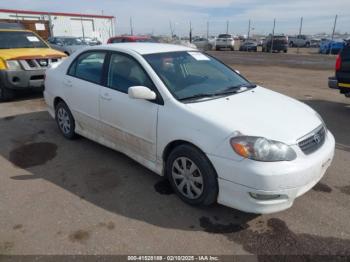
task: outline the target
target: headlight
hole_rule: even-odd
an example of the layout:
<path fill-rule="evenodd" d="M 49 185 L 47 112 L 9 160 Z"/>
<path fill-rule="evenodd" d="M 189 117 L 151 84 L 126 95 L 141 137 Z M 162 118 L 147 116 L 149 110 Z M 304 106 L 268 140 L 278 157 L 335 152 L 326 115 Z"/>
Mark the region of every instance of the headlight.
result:
<path fill-rule="evenodd" d="M 6 63 L 8 69 L 13 70 L 17 70 L 21 69 L 21 67 L 18 61 L 16 60 L 7 60 Z"/>
<path fill-rule="evenodd" d="M 294 150 L 289 146 L 281 142 L 266 139 L 262 137 L 242 136 L 231 138 L 230 143 L 235 152 L 241 156 L 247 158 L 258 161 L 270 162 L 281 161 L 290 161 L 294 160 L 297 156 Z"/>

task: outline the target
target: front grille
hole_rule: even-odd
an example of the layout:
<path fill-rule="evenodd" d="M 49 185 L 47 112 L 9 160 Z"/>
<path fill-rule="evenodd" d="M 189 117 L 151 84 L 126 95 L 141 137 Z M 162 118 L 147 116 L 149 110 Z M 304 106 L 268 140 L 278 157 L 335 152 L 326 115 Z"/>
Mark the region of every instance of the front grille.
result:
<path fill-rule="evenodd" d="M 57 58 L 50 58 L 52 59 L 46 58 L 38 58 L 36 59 L 31 59 L 19 60 L 19 61 L 22 66 L 24 70 L 38 70 L 45 69 L 52 63 L 58 62 L 59 59 Z"/>
<path fill-rule="evenodd" d="M 324 143 L 325 142 L 326 130 L 324 126 L 322 125 L 323 126 L 319 127 L 306 136 L 305 137 L 307 138 L 302 138 L 302 140 L 298 142 L 298 144 L 301 150 L 306 154 L 310 154 L 314 152 L 320 148 Z"/>
<path fill-rule="evenodd" d="M 32 68 L 36 67 L 36 65 L 34 61 L 35 60 L 28 59 L 24 60 L 27 62 L 28 66 Z"/>

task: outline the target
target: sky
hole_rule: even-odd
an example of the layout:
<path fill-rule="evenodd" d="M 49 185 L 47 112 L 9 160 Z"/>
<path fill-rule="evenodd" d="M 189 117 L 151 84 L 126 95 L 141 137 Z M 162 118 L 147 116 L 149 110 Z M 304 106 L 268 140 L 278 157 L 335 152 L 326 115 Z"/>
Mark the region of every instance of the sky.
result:
<path fill-rule="evenodd" d="M 335 16 L 338 15 L 336 31 L 341 33 L 350 32 L 350 0 L 229 0 L 97 0 L 11 0 L 0 0 L 0 8 L 58 12 L 71 12 L 112 15 L 116 17 L 117 34 L 130 33 L 130 19 L 131 17 L 135 35 L 148 33 L 170 35 L 170 22 L 176 34 L 182 36 L 188 34 L 191 21 L 194 35 L 206 35 L 207 23 L 209 23 L 209 35 L 215 35 L 222 33 L 226 33 L 227 21 L 229 21 L 229 32 L 233 34 L 248 34 L 248 21 L 251 20 L 251 33 L 267 34 L 272 31 L 274 17 L 276 20 L 276 33 L 297 34 L 299 30 L 300 18 L 303 17 L 303 34 L 326 33 L 331 34 Z"/>

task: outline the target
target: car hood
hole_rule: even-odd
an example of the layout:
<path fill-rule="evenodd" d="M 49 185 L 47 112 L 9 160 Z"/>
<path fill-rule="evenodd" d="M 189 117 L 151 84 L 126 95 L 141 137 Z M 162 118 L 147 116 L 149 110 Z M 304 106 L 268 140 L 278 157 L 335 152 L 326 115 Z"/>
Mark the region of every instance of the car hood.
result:
<path fill-rule="evenodd" d="M 58 51 L 51 48 L 17 48 L 15 49 L 0 49 L 0 57 L 5 60 L 16 59 L 22 59 L 41 58 L 62 57 L 67 56 L 61 52 Z"/>
<path fill-rule="evenodd" d="M 229 135 L 237 130 L 244 135 L 265 137 L 269 139 L 283 142 L 290 145 L 295 144 L 298 139 L 304 136 L 322 124 L 322 122 L 317 115 L 315 111 L 308 106 L 294 99 L 261 87 L 257 87 L 253 89 L 227 97 L 188 104 L 189 109 L 200 117 L 206 119 L 215 124 L 227 130 Z"/>

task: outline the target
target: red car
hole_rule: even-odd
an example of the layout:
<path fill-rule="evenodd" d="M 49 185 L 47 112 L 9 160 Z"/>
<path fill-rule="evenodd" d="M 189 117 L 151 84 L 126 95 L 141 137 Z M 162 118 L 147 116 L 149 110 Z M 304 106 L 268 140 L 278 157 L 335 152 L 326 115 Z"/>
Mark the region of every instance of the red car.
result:
<path fill-rule="evenodd" d="M 107 43 L 109 44 L 114 43 L 133 42 L 155 42 L 154 39 L 151 38 L 146 36 L 116 36 L 108 39 Z"/>

